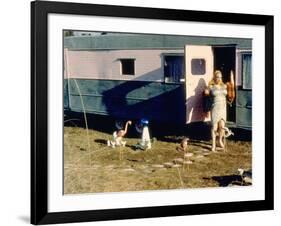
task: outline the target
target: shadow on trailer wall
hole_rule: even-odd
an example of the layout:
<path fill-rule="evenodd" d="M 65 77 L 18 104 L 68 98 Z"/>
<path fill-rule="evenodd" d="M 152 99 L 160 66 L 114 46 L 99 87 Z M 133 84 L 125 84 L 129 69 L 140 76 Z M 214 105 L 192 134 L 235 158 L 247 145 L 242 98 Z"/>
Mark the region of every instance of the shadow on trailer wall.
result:
<path fill-rule="evenodd" d="M 130 80 L 132 81 L 110 80 L 86 79 L 65 79 L 63 84 L 67 84 L 68 94 L 68 100 L 65 101 L 65 107 L 73 111 L 80 112 L 86 111 L 88 113 L 111 116 L 117 120 L 139 120 L 142 118 L 146 118 L 150 120 L 162 122 L 172 122 L 178 124 L 185 124 L 185 97 L 183 84 L 179 83 L 175 83 L 155 82 Z M 80 101 L 82 96 L 83 103 Z"/>

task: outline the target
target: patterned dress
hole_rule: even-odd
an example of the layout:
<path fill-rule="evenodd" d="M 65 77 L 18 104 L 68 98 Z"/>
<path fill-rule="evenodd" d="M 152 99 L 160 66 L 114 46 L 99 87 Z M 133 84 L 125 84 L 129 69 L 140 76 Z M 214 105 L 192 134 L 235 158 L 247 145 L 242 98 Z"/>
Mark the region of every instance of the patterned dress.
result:
<path fill-rule="evenodd" d="M 226 102 L 227 90 L 227 86 L 224 84 L 220 85 L 212 85 L 210 88 L 210 93 L 212 98 L 211 115 L 211 119 L 212 127 L 214 127 L 222 118 L 225 122 L 226 120 Z"/>

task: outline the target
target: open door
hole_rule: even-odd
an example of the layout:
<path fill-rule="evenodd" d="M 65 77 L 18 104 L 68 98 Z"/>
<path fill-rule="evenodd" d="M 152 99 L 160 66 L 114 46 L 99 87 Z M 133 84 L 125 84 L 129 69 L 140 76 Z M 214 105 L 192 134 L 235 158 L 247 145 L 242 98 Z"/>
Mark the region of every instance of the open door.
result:
<path fill-rule="evenodd" d="M 235 79 L 236 54 L 236 46 L 234 45 L 224 45 L 222 46 L 213 46 L 214 60 L 214 70 L 220 70 L 222 73 L 222 78 L 224 83 L 226 83 L 230 81 L 230 72 L 233 71 L 234 75 L 234 81 Z M 227 105 L 227 122 L 230 123 L 235 123 L 236 121 L 236 100 L 234 100 L 232 104 L 233 105 Z"/>
<path fill-rule="evenodd" d="M 209 82 L 212 78 L 214 69 L 214 62 L 213 51 L 211 46 L 207 46 L 185 45 L 185 74 L 186 96 L 186 123 L 197 122 L 202 122 L 210 120 L 210 115 L 203 111 L 203 90 L 207 87 Z"/>

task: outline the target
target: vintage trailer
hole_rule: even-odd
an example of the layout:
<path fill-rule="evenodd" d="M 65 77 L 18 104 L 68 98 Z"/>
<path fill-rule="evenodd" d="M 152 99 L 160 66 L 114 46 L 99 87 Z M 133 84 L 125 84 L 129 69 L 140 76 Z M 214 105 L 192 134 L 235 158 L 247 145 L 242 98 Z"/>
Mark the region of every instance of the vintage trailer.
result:
<path fill-rule="evenodd" d="M 227 123 L 235 127 L 251 129 L 252 93 L 251 87 L 252 75 L 251 65 L 252 57 L 252 43 L 251 39 L 182 36 L 141 34 L 113 34 L 107 33 L 88 37 L 78 36 L 64 37 L 64 110 L 111 116 L 118 120 L 132 119 L 136 121 L 144 117 L 156 122 L 174 123 L 183 125 L 193 122 L 208 122 L 210 118 L 203 108 L 203 99 L 202 92 L 212 77 L 214 70 L 218 69 L 222 70 L 224 82 L 229 80 L 230 70 L 235 72 L 236 98 L 232 105 L 227 108 Z"/>

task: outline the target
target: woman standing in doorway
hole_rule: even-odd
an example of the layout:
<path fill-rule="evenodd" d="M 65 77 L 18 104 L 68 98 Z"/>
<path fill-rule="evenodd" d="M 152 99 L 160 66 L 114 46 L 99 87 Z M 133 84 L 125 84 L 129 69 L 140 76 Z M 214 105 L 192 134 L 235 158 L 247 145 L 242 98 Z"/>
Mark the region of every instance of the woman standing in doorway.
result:
<path fill-rule="evenodd" d="M 227 102 L 232 103 L 235 97 L 234 84 L 234 78 L 233 71 L 230 72 L 230 82 L 224 84 L 222 80 L 222 74 L 220 70 L 216 70 L 214 73 L 213 79 L 210 81 L 207 89 L 205 89 L 204 94 L 210 96 L 212 101 L 211 110 L 211 121 L 212 129 L 211 127 L 212 143 L 212 151 L 215 152 L 216 150 L 216 138 L 218 135 L 218 143 L 221 148 L 224 148 L 224 144 L 223 139 L 225 135 L 226 110 L 226 106 Z"/>

